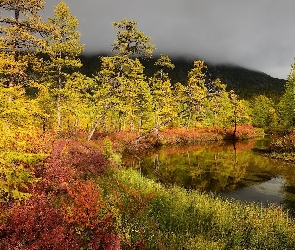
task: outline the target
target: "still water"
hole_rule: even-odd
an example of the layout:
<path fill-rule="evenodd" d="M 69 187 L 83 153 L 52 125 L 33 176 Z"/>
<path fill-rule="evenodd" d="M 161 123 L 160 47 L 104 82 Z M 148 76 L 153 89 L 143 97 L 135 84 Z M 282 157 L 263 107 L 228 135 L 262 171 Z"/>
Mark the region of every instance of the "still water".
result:
<path fill-rule="evenodd" d="M 202 144 L 203 145 L 164 147 L 144 153 L 123 156 L 123 162 L 126 167 L 131 167 L 138 170 L 145 176 L 161 183 L 167 186 L 176 185 L 189 189 L 194 189 L 204 192 L 212 192 L 226 198 L 232 198 L 247 202 L 257 202 L 266 206 L 273 204 L 281 205 L 293 215 L 295 211 L 295 164 L 288 163 L 267 158 L 251 150 L 255 148 L 265 147 L 267 140 L 261 139 L 238 142 L 234 145 L 232 143 L 218 142 Z"/>

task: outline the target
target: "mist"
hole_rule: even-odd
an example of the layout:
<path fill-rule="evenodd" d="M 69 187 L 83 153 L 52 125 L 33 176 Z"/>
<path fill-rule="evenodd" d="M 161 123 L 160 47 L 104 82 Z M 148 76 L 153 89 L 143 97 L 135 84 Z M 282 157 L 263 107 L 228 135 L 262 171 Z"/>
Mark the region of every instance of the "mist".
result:
<path fill-rule="evenodd" d="M 291 0 L 278 1 L 274 0 L 261 0 L 257 1 L 251 0 L 246 1 L 242 0 L 187 0 L 183 1 L 173 0 L 151 0 L 147 1 L 135 0 L 89 0 L 85 1 L 75 0 L 66 1 L 72 13 L 79 19 L 79 30 L 81 34 L 81 43 L 85 44 L 85 54 L 101 54 L 110 53 L 112 44 L 117 35 L 111 22 L 119 21 L 124 18 L 138 21 L 138 29 L 144 32 L 157 47 L 153 55 L 166 54 L 172 57 L 179 57 L 192 59 L 197 58 L 212 64 L 232 64 L 264 72 L 274 77 L 286 79 L 295 55 L 295 34 L 294 29 L 295 17 L 294 13 L 295 1 Z M 46 5 L 43 15 L 45 19 L 53 14 L 52 8 L 60 2 L 56 0 L 49 0 Z"/>

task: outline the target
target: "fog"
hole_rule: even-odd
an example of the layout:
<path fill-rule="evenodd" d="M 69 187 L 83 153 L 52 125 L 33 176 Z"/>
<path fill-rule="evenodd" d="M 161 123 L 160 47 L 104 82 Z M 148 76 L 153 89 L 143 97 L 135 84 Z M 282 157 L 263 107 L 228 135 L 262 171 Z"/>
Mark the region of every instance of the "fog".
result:
<path fill-rule="evenodd" d="M 182 0 L 151 0 L 147 1 L 139 0 L 66 0 L 66 4 L 70 7 L 70 11 L 78 18 L 81 35 L 81 43 L 85 43 L 85 54 L 96 54 L 109 53 L 116 35 L 112 22 L 121 20 L 125 18 L 134 20 L 138 22 L 138 29 L 144 32 L 156 46 L 155 56 L 159 54 L 168 54 L 171 58 L 178 56 L 205 60 L 206 62 L 215 64 L 226 63 L 237 65 L 264 72 L 274 77 L 281 78 L 287 78 L 295 53 L 295 17 L 294 13 L 295 7 L 295 0 L 285 0 L 281 1 L 273 0 Z M 53 15 L 52 8 L 61 1 L 55 0 L 47 0 L 46 9 L 42 15 L 46 18 Z"/>

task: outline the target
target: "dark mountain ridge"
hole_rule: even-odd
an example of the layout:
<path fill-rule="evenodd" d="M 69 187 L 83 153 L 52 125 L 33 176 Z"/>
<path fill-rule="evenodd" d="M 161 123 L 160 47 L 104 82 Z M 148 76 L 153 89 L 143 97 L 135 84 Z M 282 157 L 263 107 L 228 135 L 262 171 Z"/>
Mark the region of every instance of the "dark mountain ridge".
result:
<path fill-rule="evenodd" d="M 263 72 L 252 70 L 237 66 L 224 64 L 224 65 L 209 66 L 209 71 L 213 76 L 213 78 L 220 78 L 223 82 L 227 84 L 227 90 L 233 89 L 243 98 L 247 99 L 259 94 L 263 94 L 271 98 L 276 99 L 280 97 L 284 92 L 286 80 L 282 79 L 275 78 Z"/>
<path fill-rule="evenodd" d="M 207 76 L 212 80 L 218 78 L 227 85 L 227 91 L 234 90 L 242 99 L 250 99 L 258 95 L 262 94 L 275 100 L 278 100 L 283 93 L 286 80 L 272 77 L 263 72 L 247 69 L 236 65 L 224 64 L 219 65 L 207 64 Z M 168 72 L 171 79 L 172 84 L 179 82 L 186 85 L 188 73 L 193 67 L 193 59 L 175 58 L 171 58 L 172 62 L 175 66 L 175 68 Z M 89 76 L 95 74 L 100 70 L 101 64 L 99 56 L 87 56 L 83 55 L 81 58 L 83 65 L 81 72 Z M 145 73 L 148 77 L 152 77 L 153 75 L 158 69 L 154 64 L 157 58 L 153 58 L 148 60 L 141 60 L 145 68 Z"/>

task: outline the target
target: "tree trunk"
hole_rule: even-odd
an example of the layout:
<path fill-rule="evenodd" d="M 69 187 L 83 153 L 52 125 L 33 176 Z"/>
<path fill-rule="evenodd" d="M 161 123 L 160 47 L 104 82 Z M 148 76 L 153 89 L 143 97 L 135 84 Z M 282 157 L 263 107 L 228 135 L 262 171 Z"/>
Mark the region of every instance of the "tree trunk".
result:
<path fill-rule="evenodd" d="M 89 142 L 91 139 L 97 127 L 101 120 L 101 117 L 97 118 L 97 119 L 92 128 L 87 138 L 87 142 Z"/>
<path fill-rule="evenodd" d="M 61 131 L 61 94 L 60 92 L 62 88 L 61 70 L 61 67 L 59 67 L 58 72 L 59 70 L 58 75 L 58 87 L 57 104 L 57 115 L 58 131 L 58 135 Z"/>
<path fill-rule="evenodd" d="M 192 114 L 191 110 L 189 110 L 189 115 L 187 124 L 186 129 L 187 131 L 190 127 L 190 125 Z"/>
<path fill-rule="evenodd" d="M 12 51 L 14 59 L 15 64 L 18 60 L 17 50 L 18 44 L 17 38 L 16 38 L 14 39 L 13 40 L 13 47 Z M 9 87 L 14 87 L 15 85 L 15 81 L 16 73 L 12 73 L 10 77 L 9 83 Z M 14 16 L 15 20 L 16 26 L 19 26 L 19 15 L 20 11 L 19 10 L 15 10 Z M 13 98 L 9 97 L 9 101 L 13 100 L 11 99 Z M 17 37 L 17 34 L 14 32 L 15 37 Z M 13 68 L 15 67 L 13 66 L 12 66 Z"/>
<path fill-rule="evenodd" d="M 235 106 L 234 115 L 234 129 L 232 137 L 234 137 L 231 139 L 236 140 L 237 125 L 237 119 L 236 108 Z"/>
<path fill-rule="evenodd" d="M 118 127 L 117 132 L 120 132 L 122 129 L 122 116 L 120 112 L 119 111 L 118 123 Z"/>
<path fill-rule="evenodd" d="M 133 133 L 134 131 L 134 124 L 133 117 L 130 122 L 130 132 Z"/>
<path fill-rule="evenodd" d="M 155 112 L 154 119 L 154 126 L 157 127 L 158 125 L 158 117 L 156 113 Z"/>
<path fill-rule="evenodd" d="M 158 137 L 159 131 L 158 133 L 159 128 L 163 127 L 164 126 L 170 122 L 175 118 L 180 116 L 180 115 L 186 111 L 187 110 L 183 110 L 180 112 L 175 116 L 173 116 L 167 119 L 160 124 L 158 124 L 150 130 L 143 135 L 137 138 L 135 141 L 137 143 L 141 140 L 145 138 L 149 135 L 154 132 L 156 132 L 156 133 Z"/>
<path fill-rule="evenodd" d="M 106 114 L 105 111 L 103 111 L 101 115 L 98 117 L 91 130 L 87 138 L 87 141 L 90 141 L 98 125 L 103 117 L 105 117 Z M 107 103 L 103 106 L 103 110 L 106 110 L 109 108 L 110 104 L 108 103 Z"/>
<path fill-rule="evenodd" d="M 140 133 L 142 126 L 142 117 L 140 117 L 138 127 L 138 135 L 140 135 Z"/>
<path fill-rule="evenodd" d="M 57 117 L 58 127 L 58 131 L 62 130 L 61 129 L 61 98 L 60 93 L 58 93 L 57 100 Z"/>

